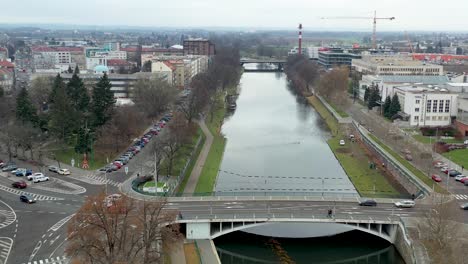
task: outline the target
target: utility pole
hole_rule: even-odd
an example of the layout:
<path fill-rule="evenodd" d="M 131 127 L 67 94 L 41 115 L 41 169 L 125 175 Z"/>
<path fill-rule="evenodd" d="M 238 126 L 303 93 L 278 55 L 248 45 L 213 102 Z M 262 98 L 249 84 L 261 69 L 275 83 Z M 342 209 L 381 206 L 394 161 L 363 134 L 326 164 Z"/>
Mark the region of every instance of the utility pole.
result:
<path fill-rule="evenodd" d="M 157 151 L 155 147 L 154 156 L 154 172 L 155 188 L 155 197 L 157 194 L 158 181 L 157 164 Z"/>

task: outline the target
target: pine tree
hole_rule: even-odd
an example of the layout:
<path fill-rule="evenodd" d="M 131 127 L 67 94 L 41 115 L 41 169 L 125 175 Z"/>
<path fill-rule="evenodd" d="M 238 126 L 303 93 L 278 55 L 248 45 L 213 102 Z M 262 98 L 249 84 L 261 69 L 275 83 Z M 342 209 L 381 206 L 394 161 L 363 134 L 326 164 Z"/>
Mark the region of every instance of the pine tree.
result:
<path fill-rule="evenodd" d="M 74 106 L 75 110 L 82 113 L 88 111 L 88 108 L 90 99 L 86 88 L 82 80 L 78 75 L 77 73 L 74 73 L 70 81 L 68 82 L 67 87 L 67 93 L 73 106 Z"/>
<path fill-rule="evenodd" d="M 390 113 L 390 117 L 392 117 L 400 111 L 401 111 L 401 106 L 397 94 L 394 94 L 392 98 L 389 113 Z"/>
<path fill-rule="evenodd" d="M 372 86 L 369 92 L 368 101 L 368 109 L 372 109 L 374 107 L 378 105 L 378 100 L 379 102 L 381 98 L 379 90 L 377 84 L 376 86 Z"/>
<path fill-rule="evenodd" d="M 73 73 L 73 70 L 69 64 L 69 66 L 67 70 L 67 71 L 69 74 Z"/>
<path fill-rule="evenodd" d="M 19 93 L 16 99 L 16 116 L 18 120 L 24 122 L 22 123 L 30 122 L 36 125 L 38 120 L 37 111 L 34 106 L 29 97 L 29 94 L 26 88 L 22 88 Z"/>
<path fill-rule="evenodd" d="M 52 90 L 51 97 L 50 118 L 49 127 L 52 132 L 56 134 L 63 139 L 67 138 L 72 132 L 77 130 L 79 123 L 77 121 L 78 117 L 76 112 L 66 91 L 65 84 L 59 74 L 54 82 L 54 86 Z"/>
<path fill-rule="evenodd" d="M 74 72 L 76 74 L 80 74 L 80 71 L 78 65 L 76 65 Z"/>
<path fill-rule="evenodd" d="M 95 128 L 104 124 L 111 118 L 114 104 L 115 104 L 115 100 L 111 88 L 112 86 L 106 74 L 104 74 L 100 79 L 98 83 L 93 87 L 92 96 L 92 100 L 91 109 L 93 117 L 93 124 Z"/>
<path fill-rule="evenodd" d="M 388 95 L 385 100 L 383 107 L 383 112 L 385 117 L 387 118 L 391 118 L 390 111 L 391 101 L 391 97 Z"/>
<path fill-rule="evenodd" d="M 77 140 L 75 147 L 75 152 L 82 154 L 84 153 L 88 154 L 91 150 L 91 139 L 89 133 L 90 132 L 85 130 L 87 129 L 83 127 L 80 127 L 78 131 Z"/>

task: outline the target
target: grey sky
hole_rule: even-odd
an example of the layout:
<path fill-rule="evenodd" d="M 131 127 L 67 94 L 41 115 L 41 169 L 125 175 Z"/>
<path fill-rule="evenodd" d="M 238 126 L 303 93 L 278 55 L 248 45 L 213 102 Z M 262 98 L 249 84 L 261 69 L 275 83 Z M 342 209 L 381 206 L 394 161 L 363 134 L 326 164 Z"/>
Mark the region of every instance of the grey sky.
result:
<path fill-rule="evenodd" d="M 381 21 L 378 25 L 378 30 L 390 30 L 403 31 L 407 30 L 450 31 L 468 30 L 468 0 L 322 0 L 171 0 L 84 0 L 74 1 L 52 0 L 16 0 L 2 5 L 0 23 L 50 23 L 96 25 L 162 26 L 177 27 L 242 27 L 265 28 L 297 28 L 297 23 L 302 22 L 306 30 L 355 30 L 372 31 L 372 20 L 321 20 L 320 17 L 335 16 L 373 16 L 373 10 L 377 10 L 378 16 L 396 16 L 396 21 Z"/>

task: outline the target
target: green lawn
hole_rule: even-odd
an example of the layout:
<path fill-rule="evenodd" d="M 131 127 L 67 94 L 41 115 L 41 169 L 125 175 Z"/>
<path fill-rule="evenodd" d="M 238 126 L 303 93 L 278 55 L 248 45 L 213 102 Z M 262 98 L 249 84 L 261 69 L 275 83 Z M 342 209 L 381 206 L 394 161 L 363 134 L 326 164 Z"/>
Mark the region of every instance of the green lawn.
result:
<path fill-rule="evenodd" d="M 432 137 L 420 135 L 413 135 L 413 139 L 414 138 L 418 141 L 425 144 L 429 144 L 434 143 L 438 141 L 442 141 L 448 143 L 463 143 L 463 140 L 461 139 L 454 139 L 456 138 L 450 139 L 441 139 L 443 138 L 437 139 L 436 137 Z"/>
<path fill-rule="evenodd" d="M 201 134 L 202 138 L 200 144 L 196 150 L 196 151 L 193 157 L 188 166 L 187 170 L 186 170 L 184 176 L 183 174 L 183 179 L 180 185 L 177 193 L 179 195 L 183 194 L 186 185 L 193 169 L 198 159 L 200 153 L 202 149 L 206 139 L 206 137 L 202 132 Z"/>
<path fill-rule="evenodd" d="M 369 169 L 369 160 L 364 151 L 357 143 L 352 143 L 346 140 L 346 146 L 339 146 L 339 140 L 346 138 L 346 137 L 338 133 L 339 129 L 339 124 L 333 116 L 320 101 L 316 97 L 312 96 L 313 97 L 307 97 L 310 103 L 325 121 L 332 132 L 333 138 L 327 141 L 328 144 L 343 168 L 350 179 L 361 196 L 372 197 L 396 197 L 400 195 L 380 172 L 374 169 Z M 374 183 L 375 185 L 375 193 L 374 190 Z"/>
<path fill-rule="evenodd" d="M 79 154 L 75 152 L 73 147 L 65 146 L 64 145 L 62 150 L 57 150 L 52 153 L 55 154 L 55 159 L 56 159 L 60 162 L 66 164 L 71 165 L 71 160 L 74 159 L 75 161 L 75 167 L 77 167 L 79 162 L 80 166 L 81 166 L 83 158 L 83 154 Z M 91 154 L 88 157 L 89 170 L 96 170 L 106 165 L 106 159 L 103 157 L 93 156 L 95 155 Z M 49 158 L 54 159 L 53 155 L 49 155 Z"/>
<path fill-rule="evenodd" d="M 377 138 L 373 135 L 370 135 L 371 138 L 397 160 L 410 171 L 427 185 L 429 186 L 433 186 L 433 181 L 426 174 L 415 167 L 412 164 L 397 153 L 391 149 L 391 148 L 384 144 Z M 447 191 L 441 187 L 437 184 L 435 186 L 435 191 L 439 193 L 444 193 L 446 195 Z"/>
<path fill-rule="evenodd" d="M 345 118 L 349 117 L 348 113 L 345 112 L 339 108 L 335 105 L 329 102 L 328 103 L 338 114 L 339 115 L 343 118 Z"/>
<path fill-rule="evenodd" d="M 224 120 L 226 109 L 223 107 L 216 111 L 212 122 L 211 122 L 209 114 L 206 119 L 207 126 L 213 136 L 213 142 L 201 173 L 199 180 L 195 189 L 195 193 L 201 194 L 210 193 L 213 191 L 214 186 L 222 160 L 226 142 L 226 140 L 221 133 L 221 127 Z"/>
<path fill-rule="evenodd" d="M 468 149 L 458 149 L 460 150 L 455 150 L 441 154 L 445 157 L 449 159 L 455 163 L 459 165 L 464 167 L 466 170 L 468 167 Z"/>

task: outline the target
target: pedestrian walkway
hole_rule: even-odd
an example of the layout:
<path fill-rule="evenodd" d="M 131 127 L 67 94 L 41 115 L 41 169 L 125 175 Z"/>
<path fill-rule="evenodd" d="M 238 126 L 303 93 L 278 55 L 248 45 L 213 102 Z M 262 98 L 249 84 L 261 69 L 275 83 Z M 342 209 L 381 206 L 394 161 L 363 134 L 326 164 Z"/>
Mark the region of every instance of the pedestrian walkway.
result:
<path fill-rule="evenodd" d="M 7 237 L 0 237 L 0 263 L 6 263 L 12 247 L 13 241 L 13 240 Z"/>
<path fill-rule="evenodd" d="M 65 194 L 78 194 L 85 193 L 87 189 L 83 187 L 60 179 L 55 178 L 51 178 L 52 183 L 54 180 L 57 184 L 61 185 L 61 188 L 55 187 L 51 187 L 39 184 L 36 184 L 30 185 L 32 188 L 45 190 L 46 191 L 55 192 Z"/>
<path fill-rule="evenodd" d="M 222 263 L 221 262 L 217 253 L 216 249 L 212 240 L 204 239 L 202 240 L 196 240 L 197 246 L 198 246 L 202 263 L 218 264 Z"/>
<path fill-rule="evenodd" d="M 202 119 L 197 122 L 205 135 L 206 139 L 203 147 L 199 155 L 195 165 L 190 175 L 186 186 L 184 192 L 186 194 L 193 194 L 194 192 L 205 163 L 213 142 L 213 136 L 206 125 L 205 121 Z"/>
<path fill-rule="evenodd" d="M 64 256 L 60 257 L 58 257 L 45 259 L 33 261 L 28 262 L 26 263 L 28 264 L 68 264 L 69 262 L 69 260 Z M 25 263 L 23 263 L 23 264 L 27 264 Z"/>
<path fill-rule="evenodd" d="M 116 186 L 114 187 L 119 187 L 123 184 L 118 182 L 117 182 L 113 180 L 107 178 L 103 175 L 89 174 L 91 175 L 84 176 L 91 179 L 97 182 L 98 182 L 103 185 L 107 183 L 109 185 Z M 83 178 L 82 176 L 81 178 Z"/>
<path fill-rule="evenodd" d="M 12 223 L 16 220 L 16 216 L 14 211 L 8 210 L 0 210 L 0 215 L 4 217 L 5 219 L 0 224 L 0 229 L 9 225 Z"/>
<path fill-rule="evenodd" d="M 171 262 L 169 263 L 174 264 L 186 264 L 185 254 L 184 249 L 184 241 L 183 239 L 179 239 L 176 243 L 169 248 L 169 254 Z"/>
<path fill-rule="evenodd" d="M 6 191 L 13 194 L 20 195 L 27 195 L 31 196 L 38 201 L 43 201 L 50 200 L 48 201 L 57 200 L 64 200 L 64 198 L 60 198 L 46 195 L 43 195 L 26 192 L 16 189 L 11 188 L 1 185 L 0 186 L 0 190 Z"/>
<path fill-rule="evenodd" d="M 455 197 L 456 200 L 468 200 L 468 195 L 458 194 L 454 194 L 453 197 Z"/>

